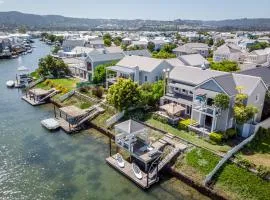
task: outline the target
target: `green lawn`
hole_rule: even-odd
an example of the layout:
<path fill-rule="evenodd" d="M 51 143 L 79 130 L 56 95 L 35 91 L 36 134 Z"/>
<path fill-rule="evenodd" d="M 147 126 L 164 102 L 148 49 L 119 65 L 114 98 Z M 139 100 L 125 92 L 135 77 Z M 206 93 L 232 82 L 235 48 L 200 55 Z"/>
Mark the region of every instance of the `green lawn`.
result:
<path fill-rule="evenodd" d="M 105 112 L 99 115 L 91 121 L 95 124 L 105 128 L 106 126 L 106 120 L 108 119 L 117 113 L 117 111 L 111 108 L 108 108 L 104 106 L 103 108 L 105 109 Z"/>
<path fill-rule="evenodd" d="M 269 200 L 270 196 L 270 182 L 264 180 L 258 177 L 252 173 L 242 168 L 240 168 L 233 164 L 227 164 L 221 172 L 217 178 L 217 181 L 215 186 L 214 187 L 215 190 L 220 191 L 230 191 L 227 193 L 231 196 L 230 197 L 229 199 L 262 200 Z"/>
<path fill-rule="evenodd" d="M 213 187 L 214 191 L 218 192 L 229 199 L 236 200 L 268 200 L 270 196 L 270 182 L 266 181 L 262 179 L 250 172 L 234 164 L 228 163 L 218 173 L 215 178 Z M 187 152 L 183 159 L 177 161 L 175 166 L 177 170 L 182 172 L 192 178 L 199 183 L 202 183 L 206 175 L 215 167 L 218 162 L 220 158 L 212 153 L 203 149 L 195 148 L 188 152 Z"/>
<path fill-rule="evenodd" d="M 70 78 L 67 78 L 63 79 L 46 79 L 49 80 L 53 83 L 53 87 L 63 86 L 64 87 L 68 89 L 68 91 L 72 90 L 76 88 L 76 84 L 80 81 L 77 79 Z M 50 89 L 51 87 L 51 86 L 46 84 L 46 81 L 45 81 L 41 83 L 36 86 L 36 87 L 44 89 Z"/>
<path fill-rule="evenodd" d="M 198 135 L 190 133 L 185 131 L 181 131 L 167 124 L 162 123 L 152 118 L 150 118 L 145 121 L 146 123 L 164 131 L 165 131 L 180 137 L 197 145 L 206 148 L 211 149 L 212 151 L 224 153 L 231 149 L 231 147 L 227 145 L 215 145 L 208 142 L 198 137 Z"/>
<path fill-rule="evenodd" d="M 262 165 L 270 168 L 270 130 L 260 129 L 253 141 L 245 147 L 242 151 L 242 156 L 246 159 L 247 159 L 257 166 Z"/>

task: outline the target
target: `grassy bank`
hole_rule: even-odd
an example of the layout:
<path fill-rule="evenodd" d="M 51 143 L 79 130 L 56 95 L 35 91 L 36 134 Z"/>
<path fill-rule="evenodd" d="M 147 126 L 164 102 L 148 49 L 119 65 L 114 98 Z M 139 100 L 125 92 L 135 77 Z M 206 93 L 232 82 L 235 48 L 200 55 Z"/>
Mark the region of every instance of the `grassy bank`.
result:
<path fill-rule="evenodd" d="M 48 79 L 45 81 L 41 83 L 36 86 L 38 88 L 46 89 L 47 90 L 52 88 L 53 87 L 58 88 L 62 87 L 66 89 L 66 92 L 68 92 L 76 88 L 76 84 L 80 81 L 78 79 L 70 78 L 71 79 L 66 78 L 64 79 Z"/>
<path fill-rule="evenodd" d="M 237 199 L 242 200 L 246 199 L 253 200 L 265 200 L 269 199 L 270 193 L 270 182 L 264 180 L 258 177 L 252 173 L 244 169 L 239 167 L 234 164 L 229 163 L 225 165 L 223 169 L 217 174 L 215 178 L 215 182 L 213 186 L 214 191 L 218 192 L 229 199 Z M 197 148 L 195 148 L 188 152 L 183 158 L 178 160 L 175 165 L 176 170 L 181 172 L 187 175 L 199 183 L 202 183 L 206 175 L 215 167 L 218 162 L 220 158 L 209 151 Z"/>

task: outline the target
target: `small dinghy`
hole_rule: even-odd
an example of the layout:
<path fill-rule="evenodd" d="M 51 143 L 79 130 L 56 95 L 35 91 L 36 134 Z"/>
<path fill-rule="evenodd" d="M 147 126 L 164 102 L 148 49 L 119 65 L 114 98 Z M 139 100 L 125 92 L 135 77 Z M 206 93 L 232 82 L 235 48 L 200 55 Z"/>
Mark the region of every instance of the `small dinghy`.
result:
<path fill-rule="evenodd" d="M 123 157 L 118 153 L 116 156 L 117 163 L 119 167 L 124 168 L 125 165 Z"/>
<path fill-rule="evenodd" d="M 49 130 L 55 130 L 59 128 L 60 126 L 58 122 L 58 121 L 53 118 L 49 118 L 51 119 L 46 119 L 41 121 L 41 124 Z"/>
<path fill-rule="evenodd" d="M 10 80 L 6 82 L 6 86 L 9 87 L 14 87 L 15 83 L 14 81 Z"/>
<path fill-rule="evenodd" d="M 139 167 L 134 163 L 132 163 L 132 169 L 135 175 L 138 179 L 142 179 L 142 173 Z"/>

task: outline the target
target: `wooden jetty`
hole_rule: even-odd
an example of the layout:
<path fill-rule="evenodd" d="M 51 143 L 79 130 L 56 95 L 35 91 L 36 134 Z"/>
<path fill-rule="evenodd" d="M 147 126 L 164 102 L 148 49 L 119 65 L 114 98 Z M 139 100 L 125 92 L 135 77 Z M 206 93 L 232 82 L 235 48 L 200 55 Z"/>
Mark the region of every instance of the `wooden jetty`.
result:
<path fill-rule="evenodd" d="M 41 105 L 47 103 L 47 100 L 59 93 L 59 91 L 54 89 L 48 90 L 41 89 L 39 88 L 35 88 L 37 89 L 32 89 L 26 92 L 26 94 L 21 98 L 33 106 L 36 106 Z"/>
<path fill-rule="evenodd" d="M 116 155 L 113 155 L 113 156 L 106 158 L 106 162 L 112 167 L 114 168 L 121 173 L 131 180 L 139 186 L 143 188 L 143 189 L 147 189 L 148 188 L 155 183 L 156 183 L 156 179 L 150 179 L 148 174 L 147 174 L 142 171 L 142 175 L 143 177 L 142 179 L 138 179 L 135 175 L 132 169 L 132 164 L 126 161 L 124 161 L 125 163 L 125 167 L 123 168 L 119 167 L 119 166 L 116 159 Z"/>

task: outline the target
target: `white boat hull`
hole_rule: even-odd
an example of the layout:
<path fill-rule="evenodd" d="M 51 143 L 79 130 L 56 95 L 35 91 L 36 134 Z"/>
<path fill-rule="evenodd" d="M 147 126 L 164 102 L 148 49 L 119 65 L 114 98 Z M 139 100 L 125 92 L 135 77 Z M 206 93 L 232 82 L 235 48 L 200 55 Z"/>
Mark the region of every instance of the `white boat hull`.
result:
<path fill-rule="evenodd" d="M 142 179 L 142 174 L 140 168 L 134 163 L 132 163 L 132 169 L 135 175 L 138 179 Z"/>
<path fill-rule="evenodd" d="M 6 84 L 7 87 L 14 87 L 15 86 L 15 82 L 11 80 L 9 81 L 7 81 Z"/>
<path fill-rule="evenodd" d="M 117 154 L 117 158 L 115 159 L 117 159 L 117 163 L 119 167 L 124 168 L 125 165 L 124 160 L 120 154 Z"/>

